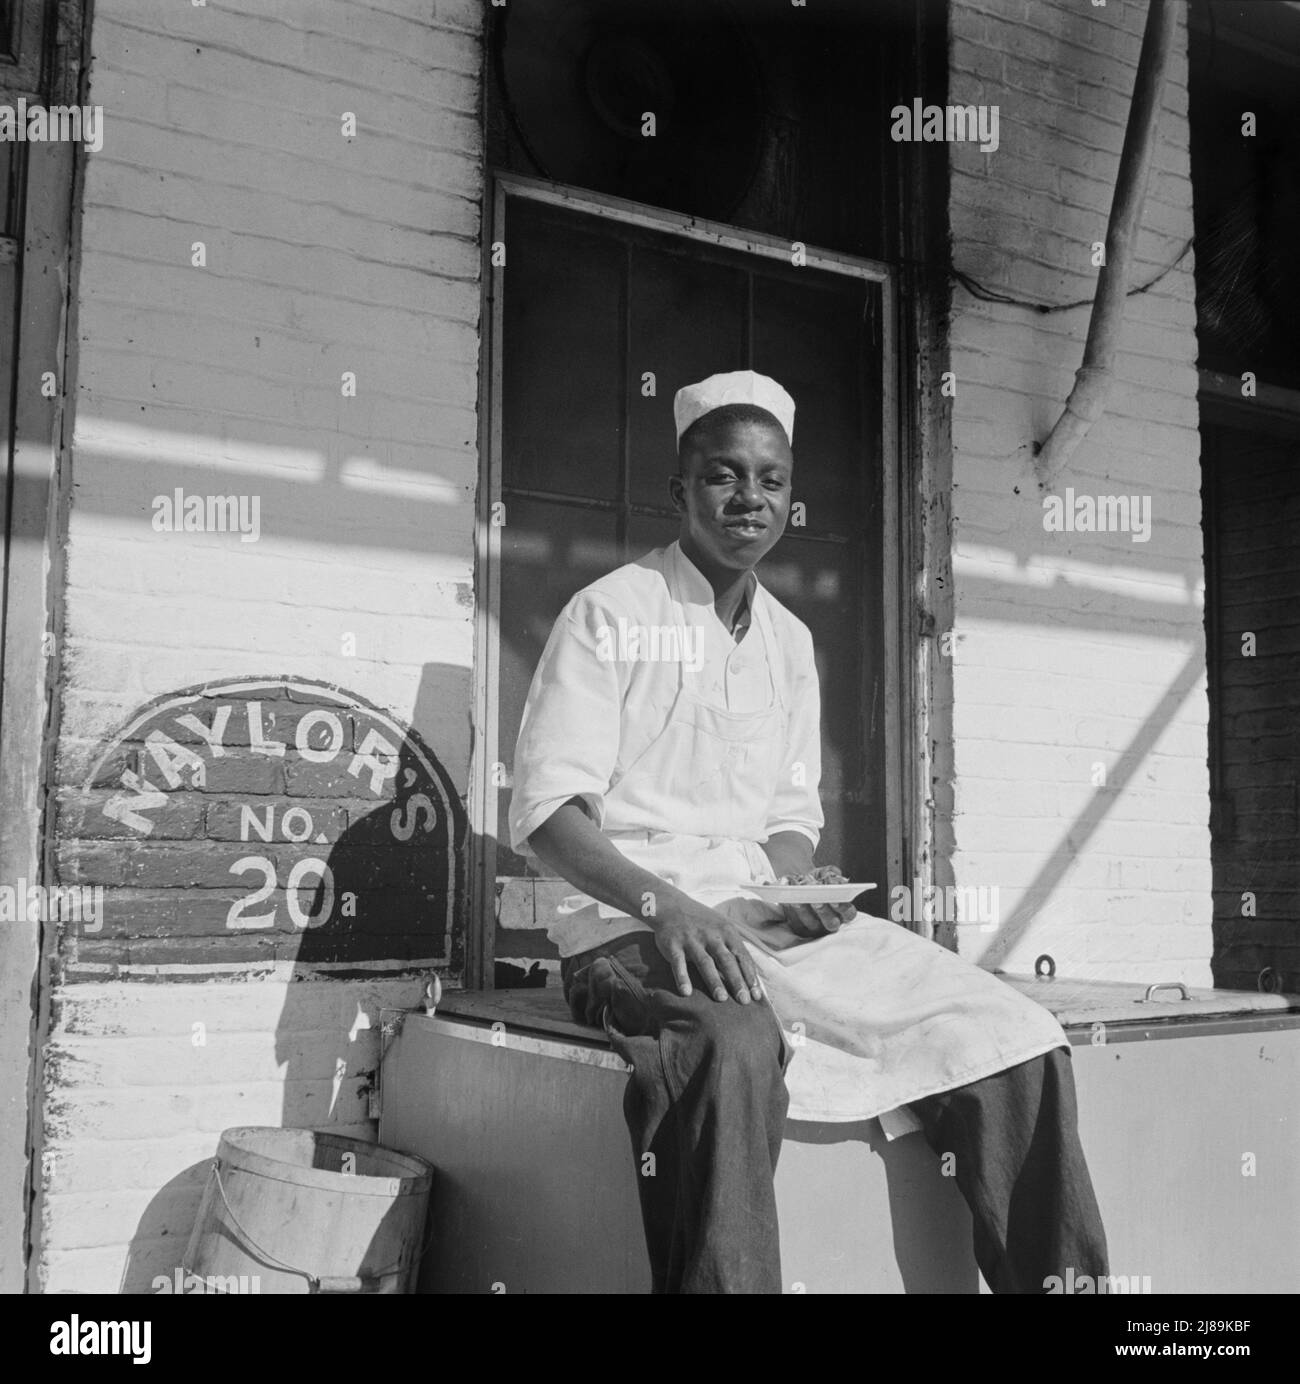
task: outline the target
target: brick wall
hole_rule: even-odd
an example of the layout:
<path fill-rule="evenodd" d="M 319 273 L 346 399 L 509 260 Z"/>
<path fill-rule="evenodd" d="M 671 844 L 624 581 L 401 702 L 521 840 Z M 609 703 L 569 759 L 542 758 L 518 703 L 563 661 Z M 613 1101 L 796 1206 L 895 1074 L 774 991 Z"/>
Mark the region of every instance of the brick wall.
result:
<path fill-rule="evenodd" d="M 1300 972 L 1300 944 L 1295 921 L 1300 914 L 1300 788 L 1294 771 L 1300 749 L 1300 581 L 1294 541 L 1300 509 L 1300 476 L 1295 465 L 1295 434 L 1275 424 L 1276 431 L 1236 428 L 1225 421 L 1205 429 L 1206 503 L 1214 507 L 1213 555 L 1206 575 L 1217 603 L 1217 647 L 1211 650 L 1212 684 L 1219 717 L 1216 782 L 1219 814 L 1214 843 L 1215 937 L 1214 971 L 1218 984 L 1252 990 L 1265 967 L 1278 987 L 1294 992 Z"/>
<path fill-rule="evenodd" d="M 198 776 L 182 757 L 170 789 L 144 743 L 118 736 L 142 708 L 215 679 L 311 679 L 408 726 L 463 796 L 469 755 L 481 175 L 477 110 L 481 7 L 475 0 L 286 3 L 159 6 L 116 0 L 95 6 L 90 101 L 105 107 L 105 145 L 86 165 L 74 350 L 76 390 L 61 649 L 55 857 L 61 882 L 107 885 L 111 925 L 93 937 L 65 928 L 53 953 L 36 1276 L 44 1289 L 142 1290 L 177 1263 L 197 1205 L 198 1182 L 222 1128 L 247 1123 L 322 1125 L 370 1136 L 366 1097 L 376 1065 L 379 1009 L 414 1004 L 430 956 L 455 979 L 454 938 L 377 946 L 342 979 L 321 979 L 325 964 L 306 965 L 282 910 L 273 936 L 228 933 L 232 855 L 247 794 L 269 807 L 302 806 L 331 846 L 372 807 L 357 775 L 348 799 L 344 758 L 332 778 L 293 742 L 292 715 L 277 722 L 287 753 L 262 757 L 235 731 Z M 169 797 L 148 834 L 87 823 L 123 771 L 148 772 Z M 211 495 L 257 499 L 258 535 L 164 527 L 172 510 Z M 261 850 L 283 871 L 294 854 L 281 839 Z M 265 908 L 287 904 L 283 878 Z"/>
<path fill-rule="evenodd" d="M 941 851 L 958 885 L 999 887 L 1001 920 L 995 932 L 958 928 L 958 946 L 983 963 L 1024 970 L 1044 951 L 1072 976 L 1209 983 L 1211 939 L 1209 803 L 1192 257 L 1188 254 L 1147 293 L 1129 298 L 1113 392 L 1103 415 L 1053 488 L 1059 496 L 1150 496 L 1150 541 L 1134 542 L 1129 532 L 1047 532 L 1029 444 L 1046 436 L 1074 380 L 1089 319 L 1088 307 L 1050 314 L 984 301 L 955 286 L 951 315 L 953 480 L 950 696 L 952 755 L 940 757 Z M 951 145 L 951 214 L 954 266 L 996 292 L 1040 303 L 1091 300 L 1096 284 L 1091 244 L 1103 241 L 1147 7 L 1144 3 L 960 0 L 952 6 L 949 101 L 1000 106 L 1000 148 L 987 155 L 972 144 Z M 1177 259 L 1193 233 L 1188 153 L 1185 19 L 1181 18 L 1172 78 L 1166 89 L 1133 280 L 1144 284 Z"/>

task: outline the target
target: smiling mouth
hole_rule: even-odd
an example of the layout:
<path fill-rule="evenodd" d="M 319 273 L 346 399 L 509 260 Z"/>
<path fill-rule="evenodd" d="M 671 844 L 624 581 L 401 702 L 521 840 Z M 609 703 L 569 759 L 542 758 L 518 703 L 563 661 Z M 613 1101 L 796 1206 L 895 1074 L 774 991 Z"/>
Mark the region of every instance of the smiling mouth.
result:
<path fill-rule="evenodd" d="M 724 526 L 729 530 L 738 532 L 745 535 L 756 535 L 766 531 L 767 525 L 758 520 L 734 520 L 726 522 Z"/>

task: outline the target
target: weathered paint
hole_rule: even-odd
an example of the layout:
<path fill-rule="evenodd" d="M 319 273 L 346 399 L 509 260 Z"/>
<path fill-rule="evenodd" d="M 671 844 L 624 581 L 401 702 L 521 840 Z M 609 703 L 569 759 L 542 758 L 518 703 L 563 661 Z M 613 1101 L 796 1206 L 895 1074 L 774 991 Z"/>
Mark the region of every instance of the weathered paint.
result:
<path fill-rule="evenodd" d="M 418 734 L 462 798 L 468 778 L 481 198 L 478 80 L 483 7 L 475 0 L 383 0 L 378 6 L 180 7 L 164 16 L 143 0 L 124 0 L 94 12 L 88 100 L 105 106 L 105 146 L 87 160 L 75 300 L 78 320 L 67 545 L 56 795 L 75 797 L 114 734 L 139 709 L 179 689 L 263 673 L 341 688 Z M 236 1124 L 314 1125 L 373 1139 L 369 1110 L 380 1009 L 415 1005 L 424 981 L 381 976 L 425 961 L 448 967 L 444 927 L 418 955 L 418 936 L 356 962 L 351 980 L 314 979 L 328 964 L 285 954 L 231 982 L 227 939 L 217 936 L 205 958 L 192 934 L 174 960 L 158 952 L 158 898 L 144 892 L 112 945 L 131 950 L 105 962 L 132 979 L 55 983 L 51 993 L 33 1284 L 46 1290 L 143 1291 L 178 1264 L 220 1130 Z M 60 869 L 121 882 L 152 853 L 129 835 L 82 836 L 72 815 L 54 831 Z M 257 498 L 258 534 L 172 531 L 152 520 L 176 492 Z M 199 894 L 229 869 L 240 824 L 219 815 L 193 822 L 177 869 Z M 321 831 L 349 828 L 321 799 Z M 187 830 L 179 803 L 173 832 Z"/>
<path fill-rule="evenodd" d="M 14 241 L 0 237 L 0 337 L 4 337 L 0 408 L 0 458 L 11 465 L 1 510 L 5 526 L 1 626 L 3 633 L 4 714 L 0 729 L 0 884 L 48 879 L 41 838 L 52 741 L 49 701 L 62 658 L 57 602 L 67 501 L 59 486 L 61 465 L 66 486 L 66 423 L 75 305 L 68 302 L 69 254 L 77 230 L 70 215 L 77 151 L 68 143 L 43 144 L 26 162 L 25 174 L 9 184 L 23 199 L 12 209 Z M 33 1076 L 39 1057 L 39 1021 L 48 998 L 39 987 L 39 929 L 32 920 L 0 925 L 0 1292 L 21 1292 L 27 1277 L 33 1129 L 39 1120 Z M 79 0 L 64 0 L 58 7 L 34 4 L 6 8 L 17 43 L 16 62 L 0 67 L 0 105 L 23 99 L 46 104 L 74 101 L 82 58 L 83 8 Z M 57 383 L 51 392 L 43 384 L 50 373 Z M 7 166 L 18 172 L 20 151 Z"/>

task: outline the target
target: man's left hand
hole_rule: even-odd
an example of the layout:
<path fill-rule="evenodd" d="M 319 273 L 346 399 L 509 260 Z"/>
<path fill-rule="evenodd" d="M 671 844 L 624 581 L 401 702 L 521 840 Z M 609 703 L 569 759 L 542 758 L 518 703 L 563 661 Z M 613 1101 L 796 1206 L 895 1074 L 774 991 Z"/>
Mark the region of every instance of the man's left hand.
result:
<path fill-rule="evenodd" d="M 851 920 L 857 915 L 853 903 L 831 904 L 785 904 L 781 905 L 785 922 L 797 935 L 807 938 L 818 938 L 837 931 L 843 923 Z"/>

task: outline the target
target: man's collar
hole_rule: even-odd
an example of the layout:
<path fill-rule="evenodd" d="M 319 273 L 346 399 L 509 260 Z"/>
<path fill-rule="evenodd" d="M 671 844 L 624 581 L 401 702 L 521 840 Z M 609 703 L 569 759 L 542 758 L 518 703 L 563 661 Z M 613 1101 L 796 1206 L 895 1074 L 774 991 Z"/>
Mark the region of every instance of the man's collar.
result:
<path fill-rule="evenodd" d="M 676 565 L 683 598 L 691 604 L 713 606 L 716 598 L 712 587 L 708 580 L 681 547 L 680 540 L 674 540 L 668 550 Z M 744 599 L 752 613 L 758 591 L 762 589 L 755 570 L 751 569 L 748 574 Z"/>

